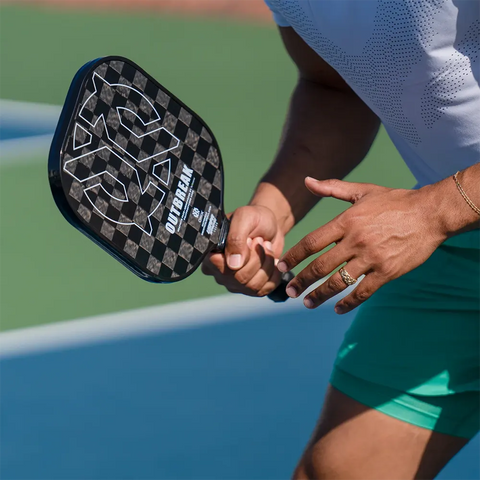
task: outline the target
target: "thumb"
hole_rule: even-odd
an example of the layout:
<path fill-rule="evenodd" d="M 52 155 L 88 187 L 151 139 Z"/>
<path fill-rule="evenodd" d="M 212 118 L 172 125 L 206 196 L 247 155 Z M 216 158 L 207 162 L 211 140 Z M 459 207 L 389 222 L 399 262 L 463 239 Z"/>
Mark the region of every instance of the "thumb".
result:
<path fill-rule="evenodd" d="M 351 203 L 355 203 L 372 190 L 375 186 L 375 185 L 364 183 L 356 183 L 343 181 L 335 179 L 323 180 L 317 180 L 311 177 L 306 177 L 305 182 L 306 187 L 315 195 L 323 197 L 332 197 L 340 200 L 347 201 Z"/>
<path fill-rule="evenodd" d="M 244 266 L 248 261 L 250 256 L 250 250 L 249 246 L 251 243 L 252 233 L 255 229 L 257 222 L 254 215 L 252 215 L 240 208 L 238 208 L 230 220 L 230 225 L 225 248 L 225 255 L 228 267 L 232 270 L 238 270 Z"/>

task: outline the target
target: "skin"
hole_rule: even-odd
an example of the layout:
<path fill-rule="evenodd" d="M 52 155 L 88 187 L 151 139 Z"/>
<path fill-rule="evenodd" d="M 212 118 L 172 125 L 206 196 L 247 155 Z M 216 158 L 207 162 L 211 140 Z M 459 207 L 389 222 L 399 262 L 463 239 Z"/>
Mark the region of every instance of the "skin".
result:
<path fill-rule="evenodd" d="M 351 293 L 337 302 L 336 313 L 345 313 L 357 307 L 383 285 L 423 264 L 440 244 L 448 238 L 461 232 L 480 227 L 479 217 L 464 201 L 451 177 L 415 191 L 341 181 L 345 176 L 363 160 L 378 131 L 380 121 L 335 71 L 304 43 L 292 28 L 280 28 L 282 39 L 299 72 L 298 82 L 293 94 L 278 152 L 272 165 L 259 184 L 249 204 L 234 211 L 225 254 L 211 254 L 202 265 L 203 271 L 232 292 L 255 296 L 265 296 L 278 286 L 281 271 L 288 271 L 310 257 L 310 262 L 290 283 L 287 292 L 294 298 L 319 279 L 326 277 L 343 265 L 352 277 L 366 276 Z M 395 419 L 362 405 L 332 388 L 329 388 L 320 420 L 294 474 L 297 479 L 344 479 L 433 478 L 467 441 L 461 438 L 435 433 Z M 350 208 L 325 225 L 310 233 L 282 256 L 285 234 L 323 197 L 332 197 L 351 203 Z M 345 289 L 346 285 L 337 271 L 327 281 L 306 296 L 304 302 L 308 308 L 315 308 Z M 480 205 L 480 163 L 459 173 L 459 181 L 475 205 Z M 318 256 L 320 251 L 331 245 L 331 249 Z"/>
<path fill-rule="evenodd" d="M 352 203 L 351 207 L 333 220 L 305 237 L 284 255 L 278 265 L 279 271 L 288 271 L 309 257 L 319 252 L 332 243 L 336 244 L 332 249 L 316 258 L 289 283 L 286 293 L 295 298 L 316 281 L 326 276 L 344 263 L 348 273 L 355 278 L 366 275 L 362 282 L 349 294 L 336 304 L 335 311 L 340 314 L 351 311 L 365 301 L 384 284 L 412 270 L 425 262 L 436 249 L 453 233 L 451 228 L 463 230 L 479 226 L 478 216 L 466 203 L 451 178 L 430 186 L 417 190 L 391 189 L 370 184 L 351 183 L 334 180 L 320 182 L 307 177 L 305 184 L 311 192 L 322 197 L 332 197 Z M 347 288 L 338 271 L 304 298 L 306 308 L 315 308 Z M 462 172 L 461 181 L 473 178 L 480 179 L 480 163 Z M 477 189 L 472 189 L 473 196 L 479 196 Z"/>
<path fill-rule="evenodd" d="M 435 477 L 449 460 L 466 444 L 467 440 L 434 432 L 409 424 L 366 407 L 331 387 L 329 387 L 319 421 L 292 477 L 296 480 L 316 479 L 341 480 L 388 480 L 411 479 L 430 479 Z"/>

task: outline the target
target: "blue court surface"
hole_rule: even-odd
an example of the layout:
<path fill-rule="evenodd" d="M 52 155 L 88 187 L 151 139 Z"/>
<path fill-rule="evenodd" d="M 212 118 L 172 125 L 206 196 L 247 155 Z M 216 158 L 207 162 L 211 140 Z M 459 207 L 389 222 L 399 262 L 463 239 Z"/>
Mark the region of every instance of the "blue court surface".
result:
<path fill-rule="evenodd" d="M 8 479 L 288 479 L 319 413 L 336 350 L 353 315 L 335 316 L 331 302 L 315 311 L 307 311 L 298 301 L 276 306 L 267 300 L 225 295 L 225 296 L 6 332 L 0 335 L 1 363 L 1 479 Z M 439 478 L 456 480 L 479 479 L 478 436 L 444 470 Z"/>
<path fill-rule="evenodd" d="M 276 306 L 267 300 L 227 295 L 221 297 L 186 302 L 9 331 L 0 334 L 0 416 L 0 479 L 9 480 L 232 479 L 288 479 L 318 417 L 337 349 L 353 315 L 335 316 L 332 302 L 312 312 L 305 309 L 299 300 Z M 30 152 L 47 152 L 59 112 L 59 107 L 34 107 L 16 102 L 0 101 L 0 134 L 1 166 L 28 159 Z M 478 435 L 444 470 L 439 479 L 471 480 L 480 478 L 478 461 L 479 441 Z M 51 302 L 57 301 L 53 290 Z"/>

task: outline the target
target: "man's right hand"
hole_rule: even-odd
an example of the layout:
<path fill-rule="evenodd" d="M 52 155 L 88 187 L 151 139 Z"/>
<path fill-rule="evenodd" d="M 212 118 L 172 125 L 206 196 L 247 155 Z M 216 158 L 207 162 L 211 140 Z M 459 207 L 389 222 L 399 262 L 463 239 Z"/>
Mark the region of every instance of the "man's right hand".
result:
<path fill-rule="evenodd" d="M 212 253 L 207 256 L 202 265 L 202 270 L 204 274 L 213 276 L 218 284 L 225 286 L 231 293 L 240 293 L 251 296 L 265 296 L 272 292 L 280 282 L 281 273 L 277 270 L 276 265 L 284 247 L 284 234 L 280 229 L 275 215 L 269 208 L 255 205 L 242 207 L 229 215 L 231 222 L 224 253 Z"/>

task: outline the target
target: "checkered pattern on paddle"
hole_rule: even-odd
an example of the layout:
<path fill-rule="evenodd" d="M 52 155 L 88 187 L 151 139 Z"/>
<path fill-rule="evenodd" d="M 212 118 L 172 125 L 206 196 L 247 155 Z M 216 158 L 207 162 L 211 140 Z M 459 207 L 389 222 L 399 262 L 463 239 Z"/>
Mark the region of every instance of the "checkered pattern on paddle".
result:
<path fill-rule="evenodd" d="M 152 79 L 127 61 L 111 60 L 99 64 L 87 73 L 65 138 L 61 160 L 62 186 L 70 206 L 87 229 L 100 236 L 116 256 L 125 257 L 154 281 L 172 281 L 183 278 L 194 270 L 205 256 L 218 242 L 222 218 L 223 178 L 220 154 L 215 142 L 202 120 L 169 95 Z"/>

